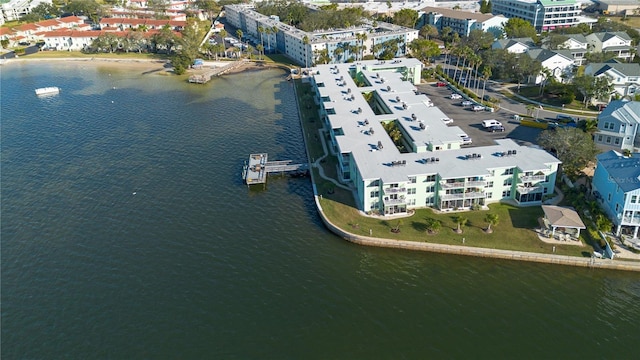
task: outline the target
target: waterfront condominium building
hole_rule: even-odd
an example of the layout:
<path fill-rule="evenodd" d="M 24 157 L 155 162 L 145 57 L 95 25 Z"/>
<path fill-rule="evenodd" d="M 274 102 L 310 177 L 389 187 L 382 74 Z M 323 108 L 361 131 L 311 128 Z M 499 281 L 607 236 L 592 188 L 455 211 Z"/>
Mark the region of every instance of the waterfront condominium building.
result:
<path fill-rule="evenodd" d="M 436 27 L 440 33 L 443 28 L 447 27 L 458 33 L 462 37 L 468 36 L 472 30 L 478 30 L 492 33 L 496 38 L 500 38 L 503 32 L 503 26 L 508 20 L 505 16 L 501 15 L 486 14 L 480 13 L 475 13 L 438 7 L 425 7 L 421 9 L 424 23 Z"/>
<path fill-rule="evenodd" d="M 491 0 L 493 14 L 501 14 L 509 18 L 520 18 L 529 21 L 535 28 L 539 32 L 547 31 L 562 27 L 568 27 L 577 25 L 579 21 L 578 17 L 581 11 L 580 6 L 575 0 Z"/>
<path fill-rule="evenodd" d="M 445 211 L 470 208 L 507 200 L 521 205 L 540 204 L 545 197 L 552 194 L 560 161 L 542 149 L 522 146 L 510 139 L 497 139 L 494 145 L 468 148 L 469 138 L 460 127 L 451 125 L 446 115 L 425 96 L 416 90 L 415 85 L 420 83 L 422 64 L 416 59 L 397 59 L 390 61 L 373 60 L 351 63 L 319 65 L 311 69 L 311 83 L 324 127 L 328 147 L 338 158 L 337 168 L 340 180 L 352 187 L 358 207 L 363 211 L 387 215 L 407 212 L 413 208 L 432 207 Z"/>
<path fill-rule="evenodd" d="M 418 30 L 403 27 L 383 22 L 369 23 L 359 26 L 346 29 L 335 29 L 310 32 L 306 32 L 281 22 L 274 16 L 266 16 L 255 11 L 249 6 L 241 4 L 224 6 L 228 23 L 234 27 L 243 31 L 244 35 L 254 39 L 258 44 L 262 44 L 267 52 L 272 52 L 276 51 L 286 55 L 299 64 L 307 66 L 317 63 L 335 63 L 344 62 L 350 59 L 360 60 L 367 55 L 377 55 L 385 50 L 390 48 L 395 49 L 395 56 L 405 56 L 408 50 L 408 44 L 418 38 Z"/>

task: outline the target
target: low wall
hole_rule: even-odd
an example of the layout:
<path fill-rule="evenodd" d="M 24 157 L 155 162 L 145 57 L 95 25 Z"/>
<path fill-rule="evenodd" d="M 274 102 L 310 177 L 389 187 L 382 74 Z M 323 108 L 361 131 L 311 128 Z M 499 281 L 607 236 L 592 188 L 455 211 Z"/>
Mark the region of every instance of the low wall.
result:
<path fill-rule="evenodd" d="M 588 258 L 581 258 L 569 256 L 533 253 L 505 250 L 472 247 L 397 240 L 378 238 L 356 235 L 348 232 L 336 226 L 327 219 L 323 212 L 317 195 L 315 201 L 322 220 L 326 227 L 335 234 L 350 242 L 361 245 L 423 251 L 490 258 L 535 262 L 541 263 L 566 265 L 584 267 L 631 271 L 640 271 L 640 262 L 620 261 L 606 259 Z"/>

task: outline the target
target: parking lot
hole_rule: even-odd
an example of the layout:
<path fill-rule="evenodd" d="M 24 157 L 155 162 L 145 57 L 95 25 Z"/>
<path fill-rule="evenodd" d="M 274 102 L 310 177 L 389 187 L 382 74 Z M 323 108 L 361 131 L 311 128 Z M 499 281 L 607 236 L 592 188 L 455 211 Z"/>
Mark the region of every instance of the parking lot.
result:
<path fill-rule="evenodd" d="M 455 91 L 448 87 L 438 87 L 435 82 L 421 84 L 417 86 L 418 90 L 426 95 L 430 98 L 434 105 L 441 109 L 448 117 L 454 120 L 451 126 L 458 126 L 468 135 L 473 139 L 473 146 L 482 146 L 493 145 L 496 139 L 506 138 L 510 138 L 523 145 L 531 145 L 536 143 L 535 140 L 541 131 L 541 129 L 519 126 L 519 123 L 513 120 L 513 113 L 503 109 L 494 112 L 484 111 L 474 112 L 471 106 L 462 106 L 462 102 L 467 99 L 458 99 L 454 100 L 449 97 Z M 494 119 L 500 121 L 504 127 L 506 131 L 492 133 L 484 129 L 481 124 L 483 120 L 489 119 Z"/>

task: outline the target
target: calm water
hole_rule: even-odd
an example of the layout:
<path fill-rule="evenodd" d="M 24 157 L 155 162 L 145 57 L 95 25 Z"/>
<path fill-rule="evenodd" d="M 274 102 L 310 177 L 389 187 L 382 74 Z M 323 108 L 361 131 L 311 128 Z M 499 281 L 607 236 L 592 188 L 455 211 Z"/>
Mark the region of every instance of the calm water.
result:
<path fill-rule="evenodd" d="M 63 65 L 13 65 L 1 67 L 1 161 L 2 359 L 111 358 L 317 359 L 514 358 L 635 358 L 640 337 L 640 278 L 637 274 L 361 247 L 347 243 L 325 231 L 316 214 L 309 179 L 271 179 L 267 191 L 249 192 L 240 180 L 241 165 L 250 152 L 268 152 L 272 159 L 304 159 L 292 87 L 279 71 L 254 72 L 220 78 L 205 86 L 189 85 L 176 78 L 73 64 Z M 36 98 L 34 88 L 59 85 L 63 91 L 56 97 Z"/>

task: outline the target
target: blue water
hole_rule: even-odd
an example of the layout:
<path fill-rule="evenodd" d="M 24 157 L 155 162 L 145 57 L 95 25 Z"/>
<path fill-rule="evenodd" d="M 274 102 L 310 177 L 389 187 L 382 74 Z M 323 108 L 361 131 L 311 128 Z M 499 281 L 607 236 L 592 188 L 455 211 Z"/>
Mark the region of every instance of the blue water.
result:
<path fill-rule="evenodd" d="M 271 159 L 305 159 L 292 86 L 277 69 L 221 77 L 204 86 L 186 84 L 183 78 L 72 63 L 56 64 L 9 65 L 0 67 L 1 243 L 2 359 L 99 358 L 220 358 L 224 359 L 271 358 L 353 359 L 360 358 L 636 358 L 640 326 L 640 278 L 639 274 L 362 247 L 345 242 L 323 228 L 313 204 L 309 179 L 270 178 L 266 191 L 248 191 L 240 179 L 241 165 L 251 152 L 268 152 Z M 61 93 L 54 97 L 36 98 L 34 88 L 59 85 Z"/>

